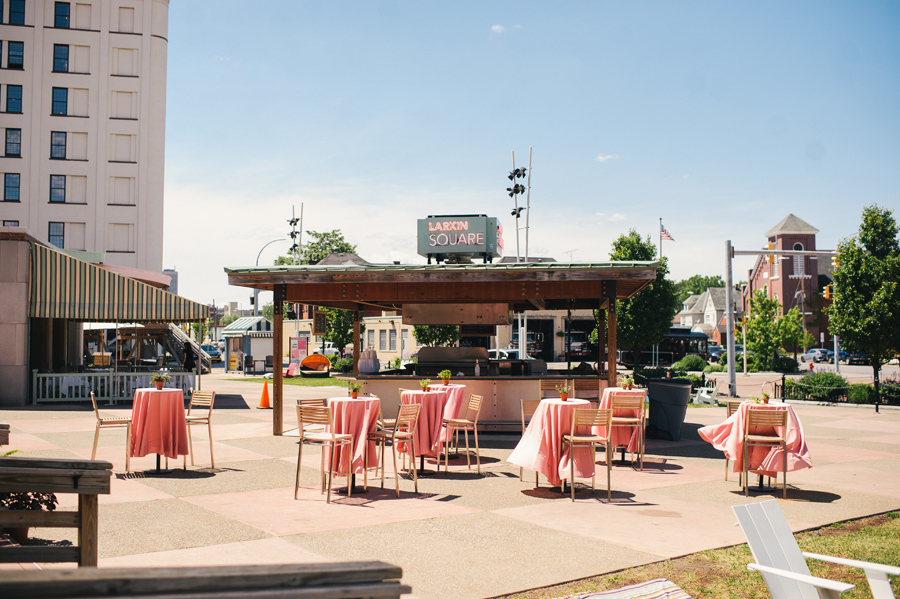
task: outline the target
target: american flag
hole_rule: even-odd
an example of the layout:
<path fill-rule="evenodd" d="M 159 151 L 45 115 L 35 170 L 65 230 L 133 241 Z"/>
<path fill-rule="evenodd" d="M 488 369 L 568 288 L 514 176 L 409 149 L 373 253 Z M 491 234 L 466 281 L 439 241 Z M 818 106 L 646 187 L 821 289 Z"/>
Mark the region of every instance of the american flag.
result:
<path fill-rule="evenodd" d="M 672 241 L 676 241 L 674 239 L 662 224 L 660 224 L 661 229 L 660 233 L 661 239 L 666 240 Z"/>

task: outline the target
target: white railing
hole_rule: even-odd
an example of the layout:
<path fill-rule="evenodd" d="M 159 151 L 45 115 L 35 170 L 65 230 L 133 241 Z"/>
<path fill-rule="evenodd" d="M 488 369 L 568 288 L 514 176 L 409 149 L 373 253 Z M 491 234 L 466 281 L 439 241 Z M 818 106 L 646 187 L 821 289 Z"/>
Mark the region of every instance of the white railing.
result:
<path fill-rule="evenodd" d="M 34 369 L 32 377 L 32 404 L 58 402 L 69 402 L 88 401 L 92 390 L 98 402 L 114 403 L 133 401 L 135 389 L 154 386 L 150 381 L 153 372 L 116 372 L 112 371 L 100 372 L 40 373 Z M 195 388 L 197 382 L 196 371 L 191 372 L 168 372 L 173 379 L 165 384 L 167 388 L 180 388 L 187 398 L 190 390 Z"/>

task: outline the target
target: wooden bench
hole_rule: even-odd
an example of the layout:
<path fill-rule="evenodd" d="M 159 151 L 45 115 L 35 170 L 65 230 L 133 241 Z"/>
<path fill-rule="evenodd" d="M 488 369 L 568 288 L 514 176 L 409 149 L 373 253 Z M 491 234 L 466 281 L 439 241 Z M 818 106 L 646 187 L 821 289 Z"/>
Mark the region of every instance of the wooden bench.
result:
<path fill-rule="evenodd" d="M 397 598 L 411 592 L 411 588 L 398 582 L 402 574 L 401 568 L 378 561 L 362 562 L 175 568 L 87 568 L 76 570 L 46 570 L 38 572 L 10 572 L 3 575 L 3 597 L 11 599 L 21 597 L 31 599 L 73 599 L 103 597 L 218 599 L 225 597 L 280 599 L 304 598 L 331 599 Z"/>
<path fill-rule="evenodd" d="M 0 563 L 44 562 L 74 562 L 81 566 L 98 566 L 98 494 L 109 494 L 112 464 L 105 461 L 6 457 L 0 459 L 0 492 L 78 493 L 78 511 L 52 511 L 20 510 L 0 511 L 0 528 L 29 527 L 78 528 L 78 545 L 71 547 L 39 546 L 0 546 Z"/>

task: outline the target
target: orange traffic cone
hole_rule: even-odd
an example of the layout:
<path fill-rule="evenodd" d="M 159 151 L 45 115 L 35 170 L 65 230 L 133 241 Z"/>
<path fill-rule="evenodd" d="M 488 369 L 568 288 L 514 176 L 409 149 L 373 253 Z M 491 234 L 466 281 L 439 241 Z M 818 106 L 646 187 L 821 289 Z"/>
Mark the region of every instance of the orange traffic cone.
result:
<path fill-rule="evenodd" d="M 268 383 L 269 382 L 265 381 L 260 403 L 258 408 L 263 409 L 271 409 L 272 407 L 269 402 Z"/>

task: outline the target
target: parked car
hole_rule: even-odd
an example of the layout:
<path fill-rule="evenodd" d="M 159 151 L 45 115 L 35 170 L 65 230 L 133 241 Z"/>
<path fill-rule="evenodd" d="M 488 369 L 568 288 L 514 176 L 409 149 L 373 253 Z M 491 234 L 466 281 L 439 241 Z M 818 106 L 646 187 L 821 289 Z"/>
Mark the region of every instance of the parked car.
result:
<path fill-rule="evenodd" d="M 709 344 L 707 350 L 708 348 L 709 360 L 711 362 L 717 362 L 721 353 L 726 351 L 724 347 L 719 345 L 715 345 Z"/>
<path fill-rule="evenodd" d="M 850 364 L 861 364 L 866 365 L 870 364 L 870 358 L 867 354 L 859 352 L 852 352 L 849 357 L 847 363 Z"/>
<path fill-rule="evenodd" d="M 829 350 L 822 348 L 813 348 L 808 350 L 799 356 L 801 362 L 827 362 Z"/>
<path fill-rule="evenodd" d="M 209 344 L 200 344 L 201 349 L 209 355 L 212 362 L 222 362 L 222 356 L 219 350 L 215 345 Z"/>

